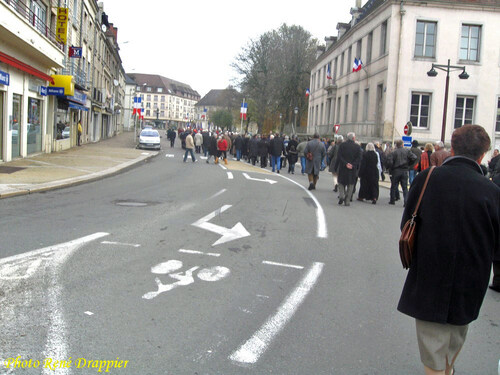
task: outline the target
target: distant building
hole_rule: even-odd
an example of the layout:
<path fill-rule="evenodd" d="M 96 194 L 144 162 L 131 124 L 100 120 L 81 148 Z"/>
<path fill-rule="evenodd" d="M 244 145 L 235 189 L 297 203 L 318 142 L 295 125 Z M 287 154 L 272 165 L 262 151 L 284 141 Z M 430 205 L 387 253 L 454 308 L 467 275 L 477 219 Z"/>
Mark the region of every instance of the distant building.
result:
<path fill-rule="evenodd" d="M 239 119 L 240 106 L 243 95 L 233 88 L 229 88 L 225 89 L 211 89 L 196 105 L 196 119 L 198 126 L 204 129 L 208 129 L 213 125 L 209 117 L 214 114 L 218 110 L 225 110 L 229 111 L 233 114 L 233 118 L 237 123 Z"/>
<path fill-rule="evenodd" d="M 166 126 L 187 126 L 195 121 L 195 105 L 200 99 L 200 95 L 188 85 L 159 75 L 136 73 L 128 73 L 127 75 L 136 82 L 135 95 L 141 96 L 141 102 L 144 109 L 144 122 L 150 122 L 159 121 Z"/>
<path fill-rule="evenodd" d="M 316 64 L 311 73 L 308 124 L 308 133 L 318 132 L 333 135 L 333 124 L 340 124 L 339 135 L 353 130 L 361 141 L 382 140 L 391 141 L 395 138 L 401 138 L 405 124 L 411 120 L 413 127 L 412 137 L 422 142 L 441 140 L 441 136 L 446 76 L 446 72 L 436 69 L 437 77 L 428 77 L 427 72 L 431 70 L 432 64 L 447 65 L 464 66 L 470 79 L 459 79 L 462 69 L 450 72 L 445 141 L 449 144 L 453 130 L 465 124 L 475 123 L 484 126 L 498 147 L 500 143 L 500 83 L 499 66 L 500 56 L 498 26 L 500 22 L 500 8 L 497 0 L 431 0 L 423 1 L 369 0 L 362 8 L 359 0 L 351 10 L 352 20 L 349 24 L 338 23 L 338 36 L 325 38 L 326 46 L 319 50 Z M 354 59 L 362 60 L 362 69 L 353 72 Z"/>

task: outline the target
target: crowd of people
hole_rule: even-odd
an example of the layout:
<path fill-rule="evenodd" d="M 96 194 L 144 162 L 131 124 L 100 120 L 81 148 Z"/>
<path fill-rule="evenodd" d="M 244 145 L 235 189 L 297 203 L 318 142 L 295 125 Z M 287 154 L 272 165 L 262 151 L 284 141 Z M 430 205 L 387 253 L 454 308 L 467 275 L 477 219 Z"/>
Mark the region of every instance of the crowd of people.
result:
<path fill-rule="evenodd" d="M 410 148 L 405 148 L 402 140 L 396 140 L 394 149 L 388 144 L 381 146 L 380 142 L 358 143 L 354 133 L 336 136 L 333 140 L 321 139 L 318 133 L 311 138 L 301 140 L 294 136 L 289 137 L 280 134 L 245 136 L 239 134 L 181 131 L 179 136 L 186 151 L 184 161 L 190 151 L 194 162 L 193 148 L 199 154 L 208 155 L 207 164 L 213 155 L 216 164 L 222 159 L 227 165 L 227 152 L 231 153 L 238 161 L 243 158 L 255 166 L 259 161 L 262 168 L 269 166 L 277 173 L 288 163 L 288 173 L 294 173 L 296 163 L 300 160 L 301 173 L 308 176 L 309 190 L 315 189 L 321 171 L 327 168 L 333 177 L 333 190 L 338 193 L 338 205 L 350 206 L 359 179 L 358 201 L 370 201 L 375 205 L 379 197 L 379 181 L 385 179 L 385 173 L 389 173 L 391 184 L 389 204 L 394 205 L 400 198 L 399 186 L 401 187 L 405 209 L 402 217 L 401 228 L 414 214 L 415 207 L 419 206 L 416 245 L 409 271 L 398 306 L 399 311 L 415 319 L 418 347 L 426 375 L 454 375 L 454 363 L 466 339 L 469 324 L 477 318 L 489 283 L 491 269 L 493 264 L 493 282 L 490 288 L 500 293 L 500 154 L 497 148 L 486 165 L 481 164 L 491 144 L 489 136 L 480 125 L 465 125 L 454 131 L 449 152 L 442 142 L 426 143 L 422 148 L 416 139 Z M 419 195 L 427 184 L 426 178 L 433 167 L 438 167 L 431 176 L 422 201 Z M 169 131 L 172 146 L 175 140 L 175 132 Z"/>

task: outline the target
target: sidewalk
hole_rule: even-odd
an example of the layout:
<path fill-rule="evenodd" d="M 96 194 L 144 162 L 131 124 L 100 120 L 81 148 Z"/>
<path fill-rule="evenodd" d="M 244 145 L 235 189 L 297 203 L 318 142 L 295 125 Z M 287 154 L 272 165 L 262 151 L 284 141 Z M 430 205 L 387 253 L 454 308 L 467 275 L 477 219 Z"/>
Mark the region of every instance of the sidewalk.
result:
<path fill-rule="evenodd" d="M 22 195 L 70 186 L 103 178 L 121 171 L 149 158 L 156 156 L 160 152 L 147 150 L 140 150 L 135 148 L 134 134 L 130 131 L 119 134 L 112 138 L 95 143 L 86 144 L 60 152 L 48 154 L 42 153 L 0 164 L 0 199 L 13 196 Z"/>

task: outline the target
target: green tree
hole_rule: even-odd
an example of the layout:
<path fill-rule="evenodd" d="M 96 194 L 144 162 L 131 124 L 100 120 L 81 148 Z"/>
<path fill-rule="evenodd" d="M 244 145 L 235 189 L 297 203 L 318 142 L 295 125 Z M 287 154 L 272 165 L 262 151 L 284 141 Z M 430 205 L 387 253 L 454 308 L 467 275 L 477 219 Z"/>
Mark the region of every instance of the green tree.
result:
<path fill-rule="evenodd" d="M 275 122 L 281 112 L 285 123 L 291 123 L 294 118 L 294 108 L 299 107 L 298 124 L 302 113 L 307 113 L 307 101 L 305 97 L 305 91 L 309 85 L 309 76 L 315 60 L 316 49 L 318 44 L 317 40 L 312 38 L 310 33 L 299 26 L 288 26 L 284 23 L 279 29 L 267 32 L 255 40 L 250 41 L 248 45 L 242 49 L 232 66 L 240 76 L 239 84 L 245 97 L 254 104 L 249 110 L 249 115 L 256 122 L 261 133 L 265 123 Z"/>
<path fill-rule="evenodd" d="M 215 112 L 211 117 L 212 120 L 215 125 L 215 126 L 219 127 L 224 130 L 229 130 L 232 128 L 233 122 L 233 116 L 231 112 L 232 111 L 224 110 L 220 110 L 220 109 L 215 111 Z"/>

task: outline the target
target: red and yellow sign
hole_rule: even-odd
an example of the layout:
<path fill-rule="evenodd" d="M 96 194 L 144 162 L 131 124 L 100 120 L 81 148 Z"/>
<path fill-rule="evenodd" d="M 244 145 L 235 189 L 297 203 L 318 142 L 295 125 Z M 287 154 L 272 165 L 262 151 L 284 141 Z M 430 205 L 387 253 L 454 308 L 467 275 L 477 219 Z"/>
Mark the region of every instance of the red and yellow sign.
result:
<path fill-rule="evenodd" d="M 56 37 L 58 41 L 64 44 L 66 44 L 67 40 L 67 28 L 69 17 L 69 9 L 67 8 L 63 8 L 59 7 L 57 12 L 56 33 Z"/>

